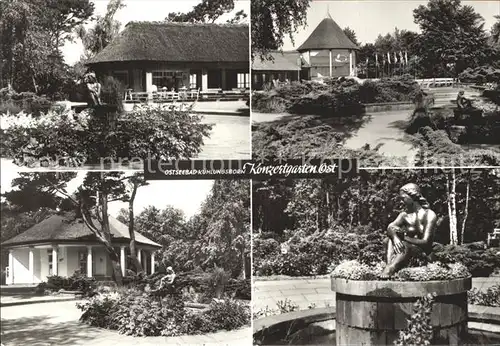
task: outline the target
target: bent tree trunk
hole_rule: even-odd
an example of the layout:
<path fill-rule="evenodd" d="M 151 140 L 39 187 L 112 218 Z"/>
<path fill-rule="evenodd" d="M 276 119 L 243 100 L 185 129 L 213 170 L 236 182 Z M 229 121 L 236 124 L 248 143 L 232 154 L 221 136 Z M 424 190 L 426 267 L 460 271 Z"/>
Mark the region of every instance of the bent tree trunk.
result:
<path fill-rule="evenodd" d="M 131 255 L 134 265 L 137 274 L 144 272 L 141 264 L 138 259 L 135 239 L 134 226 L 134 212 L 133 205 L 138 187 L 138 183 L 135 181 L 131 183 L 133 184 L 131 196 L 129 200 L 129 223 L 128 227 L 130 240 L 130 249 Z"/>

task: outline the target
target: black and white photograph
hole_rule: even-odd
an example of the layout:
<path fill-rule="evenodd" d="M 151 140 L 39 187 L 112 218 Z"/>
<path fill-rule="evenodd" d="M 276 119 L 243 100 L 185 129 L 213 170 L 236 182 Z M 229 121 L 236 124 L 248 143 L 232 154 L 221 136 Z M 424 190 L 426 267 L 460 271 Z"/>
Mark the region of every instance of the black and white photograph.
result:
<path fill-rule="evenodd" d="M 26 168 L 68 168 L 142 169 L 141 159 L 250 159 L 250 115 L 249 106 L 250 80 L 249 1 L 204 1 L 64 0 L 16 0 L 0 2 L 1 57 L 0 62 L 0 109 L 2 137 L 2 163 L 6 166 Z"/>
<path fill-rule="evenodd" d="M 54 172 L 2 173 L 1 265 L 2 271 L 1 315 L 2 319 L 2 345 L 162 345 L 193 344 L 216 345 L 251 344 L 250 185 L 250 180 L 211 180 L 145 181 L 143 173 L 128 170 L 108 172 L 81 171 L 73 172 Z"/>
<path fill-rule="evenodd" d="M 446 170 L 364 170 L 356 177 L 336 179 L 274 179 L 252 182 L 253 272 L 253 340 L 256 345 L 490 345 L 500 343 L 499 311 L 500 275 L 500 169 L 455 169 Z"/>
<path fill-rule="evenodd" d="M 468 1 L 446 0 L 414 1 L 281 1 L 264 0 L 252 2 L 251 36 L 252 46 L 252 154 L 254 158 L 347 157 L 361 158 L 361 167 L 466 166 L 494 166 L 500 163 L 500 118 L 499 114 L 500 48 L 500 7 L 497 1 Z"/>

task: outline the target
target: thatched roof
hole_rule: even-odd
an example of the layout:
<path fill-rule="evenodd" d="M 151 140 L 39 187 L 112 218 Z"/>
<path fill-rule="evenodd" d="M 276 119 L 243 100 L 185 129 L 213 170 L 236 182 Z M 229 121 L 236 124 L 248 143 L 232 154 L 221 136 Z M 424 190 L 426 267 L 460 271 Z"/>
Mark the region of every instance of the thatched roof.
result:
<path fill-rule="evenodd" d="M 336 22 L 328 15 L 325 19 L 324 18 L 307 39 L 297 50 L 300 52 L 310 50 L 335 49 L 352 49 L 359 50 L 359 47 L 352 42 L 346 35 Z"/>
<path fill-rule="evenodd" d="M 302 66 L 302 61 L 299 52 L 271 52 L 270 54 L 274 60 L 266 60 L 262 61 L 261 59 L 257 57 L 252 64 L 252 69 L 258 71 L 300 71 Z"/>
<path fill-rule="evenodd" d="M 42 243 L 59 242 L 94 242 L 98 240 L 81 219 L 75 217 L 73 213 L 66 213 L 53 215 L 33 226 L 24 232 L 2 243 L 2 247 L 7 247 L 21 245 L 33 245 Z M 124 242 L 128 242 L 130 238 L 128 234 L 128 227 L 110 215 L 109 219 L 111 235 L 113 240 Z M 135 231 L 135 236 L 137 244 L 147 245 L 160 248 L 162 246 Z M 94 221 L 96 225 L 100 224 L 96 221 Z"/>
<path fill-rule="evenodd" d="M 129 22 L 119 36 L 87 63 L 90 65 L 106 62 L 143 61 L 186 62 L 249 62 L 249 25 L 233 24 L 204 24 L 157 22 Z"/>

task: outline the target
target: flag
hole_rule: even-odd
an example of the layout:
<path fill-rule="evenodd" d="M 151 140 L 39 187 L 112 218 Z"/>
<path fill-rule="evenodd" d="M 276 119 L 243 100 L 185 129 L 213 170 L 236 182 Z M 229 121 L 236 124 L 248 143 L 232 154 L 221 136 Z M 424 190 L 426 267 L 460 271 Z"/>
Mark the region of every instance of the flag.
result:
<path fill-rule="evenodd" d="M 408 58 L 407 51 L 405 51 L 405 59 L 407 65 L 408 63 Z"/>
<path fill-rule="evenodd" d="M 390 54 L 391 53 L 387 52 L 387 56 L 388 64 L 391 64 Z"/>
<path fill-rule="evenodd" d="M 400 63 L 404 64 L 403 54 L 401 50 L 399 53 L 400 61 Z"/>
<path fill-rule="evenodd" d="M 378 66 L 379 65 L 378 60 L 378 55 L 379 54 L 375 53 L 375 58 L 376 66 Z"/>
<path fill-rule="evenodd" d="M 397 54 L 394 50 L 394 63 L 397 63 Z"/>

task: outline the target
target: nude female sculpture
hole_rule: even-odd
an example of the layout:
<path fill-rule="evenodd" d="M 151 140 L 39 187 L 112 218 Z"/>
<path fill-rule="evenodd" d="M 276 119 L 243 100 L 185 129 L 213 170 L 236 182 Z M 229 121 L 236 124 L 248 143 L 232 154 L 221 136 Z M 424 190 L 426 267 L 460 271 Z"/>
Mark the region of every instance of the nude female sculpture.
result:
<path fill-rule="evenodd" d="M 396 272 L 408 264 L 410 259 L 423 254 L 427 255 L 431 254 L 437 219 L 436 214 L 431 210 L 427 201 L 422 195 L 419 188 L 416 184 L 411 183 L 403 186 L 400 190 L 400 198 L 405 207 L 405 211 L 401 212 L 398 216 L 387 228 L 387 264 L 381 275 L 381 278 L 389 278 Z"/>

